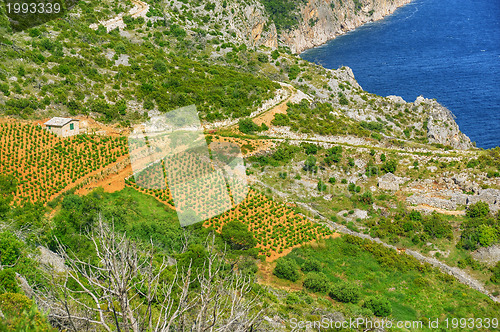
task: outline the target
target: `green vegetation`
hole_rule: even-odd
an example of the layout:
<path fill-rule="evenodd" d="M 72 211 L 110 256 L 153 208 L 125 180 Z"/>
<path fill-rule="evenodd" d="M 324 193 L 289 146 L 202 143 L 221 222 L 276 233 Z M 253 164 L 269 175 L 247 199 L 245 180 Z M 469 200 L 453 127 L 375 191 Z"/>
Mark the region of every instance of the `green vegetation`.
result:
<path fill-rule="evenodd" d="M 342 282 L 344 283 L 338 283 L 331 287 L 329 295 L 334 299 L 341 302 L 347 303 L 351 303 L 355 304 L 359 301 L 360 297 L 360 292 L 358 286 L 350 283 Z"/>
<path fill-rule="evenodd" d="M 365 137 L 369 136 L 370 132 L 364 128 L 357 122 L 343 115 L 334 116 L 330 113 L 334 111 L 333 106 L 329 103 L 316 103 L 313 108 L 308 101 L 304 99 L 299 104 L 288 104 L 287 115 L 280 115 L 276 114 L 272 124 L 279 126 L 290 126 L 291 131 L 302 133 L 314 133 L 322 135 L 343 135 L 348 134 Z"/>
<path fill-rule="evenodd" d="M 261 0 L 265 7 L 271 18 L 274 22 L 278 31 L 287 30 L 297 26 L 299 18 L 297 14 L 298 4 L 301 2 L 306 2 L 303 0 Z"/>
<path fill-rule="evenodd" d="M 278 166 L 286 163 L 292 160 L 301 149 L 300 147 L 283 143 L 277 147 L 275 151 L 269 155 L 264 155 L 256 157 L 253 156 L 247 159 L 252 162 L 256 162 L 263 166 L 264 165 Z"/>
<path fill-rule="evenodd" d="M 168 29 L 157 25 L 154 42 L 134 43 L 115 33 L 106 33 L 99 29 L 95 31 L 88 28 L 89 23 L 83 20 L 66 20 L 54 21 L 53 25 L 62 32 L 58 37 L 46 33 L 47 27 L 28 29 L 28 40 L 21 53 L 7 51 L 6 47 L 0 47 L 0 58 L 10 61 L 16 61 L 22 56 L 25 80 L 36 82 L 36 89 L 28 90 L 16 83 L 8 83 L 5 69 L 0 70 L 0 92 L 13 98 L 7 99 L 5 113 L 32 117 L 37 111 L 53 107 L 61 107 L 74 115 L 93 112 L 101 115 L 101 120 L 109 122 L 116 121 L 126 115 L 129 120 L 137 120 L 138 114 L 126 110 L 126 105 L 134 100 L 150 108 L 154 107 L 163 112 L 195 103 L 202 118 L 211 121 L 232 117 L 237 118 L 247 116 L 261 104 L 263 100 L 270 98 L 279 85 L 256 73 L 249 73 L 231 66 L 225 66 L 183 56 L 187 49 L 196 52 L 196 48 L 187 47 L 186 32 L 179 25 L 173 24 Z M 110 52 L 127 55 L 130 66 L 115 66 L 115 59 L 111 60 L 104 55 Z M 166 52 L 159 44 L 164 45 L 163 38 L 172 38 L 172 43 L 179 46 L 179 52 Z M 89 14 L 97 3 L 80 2 L 79 6 L 89 8 Z M 125 21 L 140 26 L 144 23 L 124 17 Z M 77 50 L 79 57 L 66 55 Z M 53 67 L 47 67 L 48 62 L 55 63 Z M 19 75 L 13 72 L 8 75 Z"/>
<path fill-rule="evenodd" d="M 221 234 L 222 238 L 226 241 L 233 250 L 245 250 L 253 248 L 257 244 L 251 232 L 249 231 L 247 226 L 243 223 L 239 221 L 231 221 L 223 226 Z"/>
<path fill-rule="evenodd" d="M 343 150 L 341 146 L 336 146 L 327 150 L 327 152 L 324 159 L 324 162 L 329 166 L 335 163 L 339 163 L 341 161 L 342 157 L 342 152 Z"/>
<path fill-rule="evenodd" d="M 400 320 L 421 320 L 425 322 L 431 317 L 438 317 L 445 311 L 461 317 L 494 317 L 499 306 L 485 296 L 459 283 L 453 278 L 426 264 L 421 263 L 411 256 L 397 254 L 395 250 L 383 247 L 382 245 L 347 235 L 341 238 L 325 240 L 321 246 L 307 246 L 295 249 L 282 260 L 291 266 L 304 263 L 312 259 L 322 262 L 321 274 L 309 272 L 304 277 L 298 276 L 297 280 L 303 278 L 304 285 L 313 286 L 308 290 L 323 294 L 324 287 L 313 288 L 327 281 L 330 285 L 328 294 L 336 301 L 350 303 L 355 307 L 368 309 L 370 314 Z"/>
<path fill-rule="evenodd" d="M 290 259 L 284 258 L 279 258 L 276 262 L 276 266 L 273 272 L 273 274 L 277 276 L 279 278 L 289 280 L 294 282 L 298 280 L 299 276 L 299 268 L 295 261 Z"/>
<path fill-rule="evenodd" d="M 49 332 L 55 332 L 57 329 L 50 327 L 45 316 L 38 311 L 33 301 L 24 295 L 19 293 L 8 293 L 0 293 L 0 309 L 4 316 L 0 322 L 0 331 L 26 331 Z"/>
<path fill-rule="evenodd" d="M 313 292 L 324 293 L 328 291 L 330 287 L 329 280 L 326 276 L 326 275 L 321 272 L 309 272 L 305 277 L 304 281 L 303 282 L 303 286 L 307 289 Z"/>
<path fill-rule="evenodd" d="M 500 213 L 498 213 L 496 217 L 490 214 L 489 204 L 481 201 L 469 206 L 466 213 L 468 219 L 463 222 L 460 240 L 457 245 L 460 248 L 472 251 L 480 247 L 487 247 L 500 240 Z"/>
<path fill-rule="evenodd" d="M 388 316 L 390 315 L 392 311 L 390 302 L 386 299 L 377 297 L 370 297 L 365 300 L 365 301 L 363 305 L 365 308 L 369 309 L 373 312 L 375 316 L 383 317 Z"/>
<path fill-rule="evenodd" d="M 257 131 L 263 131 L 268 129 L 268 127 L 263 122 L 261 126 L 259 126 L 253 122 L 250 118 L 244 118 L 246 119 L 241 119 L 238 124 L 239 126 L 239 131 L 245 134 L 251 134 Z"/>
<path fill-rule="evenodd" d="M 258 179 L 246 200 L 202 224 L 180 227 L 170 190 L 141 188 L 129 177 L 125 189 L 109 194 L 100 188 L 82 197 L 74 193 L 83 186 L 75 182 L 115 162 L 127 152 L 125 138 L 84 135 L 58 140 L 37 126 L 20 126 L 12 121 L 0 125 L 0 160 L 0 308 L 5 318 L 0 323 L 0 330 L 51 331 L 47 320 L 62 330 L 101 330 L 95 323 L 74 327 L 69 320 L 55 317 L 77 308 L 94 305 L 95 299 L 84 291 L 92 285 L 100 302 L 93 309 L 104 314 L 108 330 L 133 331 L 126 309 L 130 303 L 141 327 L 147 329 L 149 317 L 158 317 L 167 298 L 171 304 L 194 303 L 181 320 L 167 329 L 223 329 L 219 321 L 210 328 L 192 317 L 204 317 L 214 308 L 229 309 L 227 294 L 244 296 L 241 303 L 254 299 L 256 306 L 238 317 L 266 316 L 318 318 L 338 311 L 346 317 L 383 317 L 400 320 L 426 320 L 439 317 L 493 317 L 500 308 L 485 297 L 409 255 L 400 254 L 403 248 L 412 248 L 468 271 L 494 293 L 500 283 L 500 264 L 490 268 L 472 258 L 471 251 L 500 241 L 500 214 L 493 216 L 487 203 L 472 204 L 464 216 L 426 215 L 405 209 L 405 192 L 379 192 L 376 176 L 391 172 L 411 179 L 401 187 L 460 171 L 482 181 L 479 186 L 496 188 L 496 178 L 500 177 L 500 148 L 461 154 L 444 144 L 426 145 L 426 122 L 417 114 L 429 114 L 429 105 L 402 104 L 360 90 L 346 68 L 330 71 L 291 55 L 289 47 L 270 48 L 242 38 L 241 31 L 224 30 L 229 12 L 237 19 L 246 2 L 203 2 L 199 0 L 151 2 L 147 18 L 126 15 L 133 3 L 78 1 L 72 14 L 13 35 L 0 4 L 0 110 L 4 115 L 33 120 L 55 115 L 90 115 L 100 121 L 117 125 L 117 131 L 145 120 L 149 111 L 167 112 L 194 103 L 203 122 L 237 118 L 239 132 L 226 127 L 210 133 L 206 141 L 242 141 L 242 151 L 258 152 L 247 160 L 248 172 Z M 275 113 L 272 126 L 289 126 L 290 131 L 307 137 L 306 141 L 258 135 L 269 127 L 257 124 L 248 116 L 274 95 L 282 81 L 309 95 L 298 104 L 289 103 L 287 113 Z M 299 9 L 306 0 L 261 0 L 271 19 L 262 27 L 264 37 L 274 20 L 280 34 L 301 22 Z M 314 242 L 333 233 L 303 203 L 334 222 L 397 246 L 399 251 L 350 236 Z M 64 272 L 50 274 L 37 260 L 39 245 L 62 254 L 71 273 L 65 281 Z M 26 295 L 17 275 L 22 275 L 37 294 L 46 293 L 54 309 L 43 315 Z M 112 286 L 107 256 L 122 265 L 114 271 L 129 272 L 121 290 L 108 291 Z M 124 31 L 88 26 L 123 13 Z M 287 197 L 272 199 L 258 192 L 261 180 L 270 186 L 278 184 Z M 362 1 L 330 2 L 336 17 L 348 5 L 357 12 L 363 8 Z M 202 293 L 219 301 L 199 316 Z M 312 134 L 355 136 L 317 142 Z M 264 319 L 259 327 L 241 322 L 242 329 L 273 330 Z M 99 251 L 111 245 L 114 254 L 102 256 Z M 363 122 L 356 120 L 356 111 L 366 115 Z M 300 245 L 285 257 L 269 261 Z M 189 204 L 203 196 L 190 195 Z M 307 22 L 312 28 L 318 21 L 313 18 Z M 107 176 L 101 172 L 89 182 Z M 269 154 L 260 153 L 276 143 Z M 274 195 L 272 188 L 265 188 L 266 195 Z M 95 320 L 99 314 L 84 313 Z M 233 291 L 239 277 L 240 290 Z M 140 268 L 126 269 L 136 263 Z M 266 280 L 265 287 L 256 280 Z M 148 293 L 150 285 L 157 291 Z"/>

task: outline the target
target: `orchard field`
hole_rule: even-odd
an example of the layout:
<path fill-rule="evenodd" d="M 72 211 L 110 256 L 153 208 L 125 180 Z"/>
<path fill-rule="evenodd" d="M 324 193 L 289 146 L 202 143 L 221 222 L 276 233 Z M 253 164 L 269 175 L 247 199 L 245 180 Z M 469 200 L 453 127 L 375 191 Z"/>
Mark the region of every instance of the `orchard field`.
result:
<path fill-rule="evenodd" d="M 333 233 L 323 226 L 316 225 L 283 204 L 275 202 L 263 195 L 251 190 L 245 199 L 239 183 L 230 183 L 228 187 L 220 173 L 215 172 L 211 164 L 203 160 L 196 154 L 185 153 L 177 156 L 175 161 L 163 160 L 140 171 L 136 176 L 125 180 L 127 185 L 152 196 L 165 204 L 182 211 L 193 210 L 204 219 L 210 217 L 205 211 L 216 211 L 221 214 L 205 221 L 204 226 L 211 227 L 220 232 L 223 225 L 233 220 L 238 220 L 246 224 L 255 236 L 261 253 L 271 259 L 283 255 L 293 247 L 321 238 L 327 237 Z M 92 135 L 81 135 L 65 138 L 61 138 L 37 125 L 28 123 L 0 122 L 0 172 L 11 176 L 17 181 L 17 190 L 14 196 L 14 204 L 21 205 L 31 202 L 39 202 L 46 203 L 82 178 L 115 162 L 119 158 L 128 154 L 128 150 L 126 137 L 116 137 Z M 177 204 L 174 203 L 171 190 L 166 179 L 174 179 L 176 183 L 182 185 L 174 187 L 177 192 Z M 230 202 L 221 202 L 213 197 L 220 197 L 219 189 L 229 189 Z M 209 181 L 215 188 L 211 191 L 205 191 L 204 181 Z M 203 181 L 190 181 L 198 178 Z"/>
<path fill-rule="evenodd" d="M 207 220 L 204 224 L 205 227 L 212 227 L 220 232 L 223 225 L 233 220 L 237 220 L 242 222 L 247 225 L 257 241 L 260 253 L 272 260 L 280 256 L 284 255 L 294 247 L 311 242 L 312 241 L 331 236 L 334 233 L 323 225 L 315 224 L 282 203 L 274 201 L 264 195 L 259 193 L 254 190 L 250 190 L 248 195 L 244 201 L 230 210 L 220 215 Z"/>
<path fill-rule="evenodd" d="M 126 137 L 114 137 L 90 135 L 81 135 L 65 138 L 61 138 L 37 125 L 26 123 L 6 122 L 0 124 L 0 173 L 9 175 L 17 181 L 17 190 L 14 196 L 15 204 L 23 205 L 28 202 L 41 202 L 45 204 L 66 188 L 91 173 L 99 170 L 109 165 L 128 153 Z"/>
<path fill-rule="evenodd" d="M 272 260 L 276 258 L 287 254 L 292 248 L 320 239 L 329 237 L 334 233 L 326 227 L 313 223 L 303 216 L 297 213 L 291 208 L 282 203 L 274 201 L 250 188 L 248 195 L 240 204 L 234 205 L 227 211 L 204 222 L 204 227 L 211 227 L 220 232 L 225 224 L 236 219 L 247 225 L 257 241 L 257 247 L 262 255 L 265 255 L 268 260 Z M 152 196 L 169 206 L 175 207 L 169 189 L 154 189 L 142 188 L 136 184 L 133 177 L 125 181 L 127 185 Z M 199 197 L 189 197 L 184 206 L 197 206 L 193 203 Z M 152 170 L 145 171 L 153 179 Z"/>

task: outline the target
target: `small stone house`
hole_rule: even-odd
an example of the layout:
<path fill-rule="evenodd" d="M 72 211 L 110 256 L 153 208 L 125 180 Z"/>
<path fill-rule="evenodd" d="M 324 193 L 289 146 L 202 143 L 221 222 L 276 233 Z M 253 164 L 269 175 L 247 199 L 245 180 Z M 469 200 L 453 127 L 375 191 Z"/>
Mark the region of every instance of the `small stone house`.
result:
<path fill-rule="evenodd" d="M 378 179 L 378 187 L 383 190 L 399 191 L 399 185 L 401 181 L 401 179 L 397 177 L 393 174 L 391 173 L 387 173 Z"/>
<path fill-rule="evenodd" d="M 67 137 L 79 134 L 79 120 L 70 118 L 55 117 L 44 123 L 47 130 L 61 137 Z"/>

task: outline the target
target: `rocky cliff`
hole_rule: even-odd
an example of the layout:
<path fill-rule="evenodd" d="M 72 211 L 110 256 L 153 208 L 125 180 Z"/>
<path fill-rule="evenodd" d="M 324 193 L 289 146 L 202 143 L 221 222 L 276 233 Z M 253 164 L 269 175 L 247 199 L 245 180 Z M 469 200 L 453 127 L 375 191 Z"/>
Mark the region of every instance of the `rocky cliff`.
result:
<path fill-rule="evenodd" d="M 365 23 L 378 20 L 392 13 L 399 7 L 412 1 L 410 0 L 310 0 L 298 1 L 297 15 L 299 19 L 296 26 L 290 30 L 278 32 L 274 23 L 265 9 L 261 0 L 250 0 L 243 2 L 225 2 L 220 0 L 216 2 L 216 12 L 225 12 L 221 17 L 221 25 L 226 26 L 236 33 L 239 40 L 244 40 L 248 46 L 258 46 L 263 45 L 275 49 L 278 45 L 289 47 L 293 53 L 299 53 L 307 49 L 318 46 Z M 222 6 L 226 3 L 226 7 Z"/>
<path fill-rule="evenodd" d="M 436 101 L 423 98 L 419 96 L 415 102 L 415 106 L 418 106 L 423 103 L 430 106 L 427 121 L 427 136 L 430 143 L 436 143 L 450 146 L 456 149 L 468 149 L 473 146 L 469 138 L 461 132 L 457 124 L 454 119 L 454 115 L 447 109 Z"/>
<path fill-rule="evenodd" d="M 293 30 L 281 33 L 279 37 L 281 43 L 289 47 L 293 53 L 299 53 L 307 49 L 318 46 L 337 36 L 345 33 L 368 22 L 376 21 L 394 12 L 397 8 L 412 1 L 410 0 L 308 0 L 307 4 L 302 5 L 299 10 L 301 19 L 297 27 Z"/>

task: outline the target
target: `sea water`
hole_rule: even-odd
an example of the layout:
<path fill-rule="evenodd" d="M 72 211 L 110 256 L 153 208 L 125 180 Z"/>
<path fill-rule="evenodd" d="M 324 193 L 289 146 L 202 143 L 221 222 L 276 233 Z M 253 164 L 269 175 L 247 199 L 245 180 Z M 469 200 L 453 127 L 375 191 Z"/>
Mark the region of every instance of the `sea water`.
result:
<path fill-rule="evenodd" d="M 415 0 L 409 4 L 398 9 L 394 14 L 376 22 L 370 23 L 337 38 L 320 47 L 306 51 L 301 56 L 305 59 L 333 69 L 346 65 L 352 68 L 357 80 L 364 90 L 383 96 L 398 95 L 412 103 L 420 94 L 427 98 L 434 98 L 452 111 L 461 130 L 482 148 L 500 147 L 500 0 Z"/>

